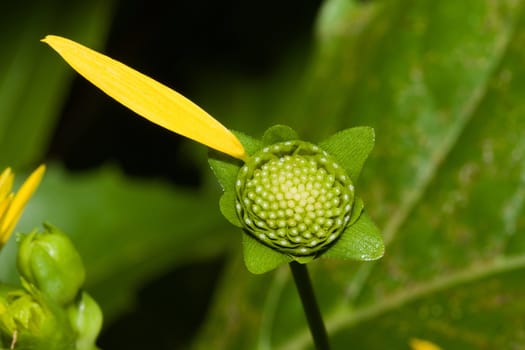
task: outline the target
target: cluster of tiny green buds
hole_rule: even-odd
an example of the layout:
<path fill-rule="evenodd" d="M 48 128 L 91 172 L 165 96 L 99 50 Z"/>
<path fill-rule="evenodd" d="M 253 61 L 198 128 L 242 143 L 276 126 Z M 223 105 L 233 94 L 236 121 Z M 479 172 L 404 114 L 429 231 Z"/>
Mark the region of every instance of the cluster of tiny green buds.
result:
<path fill-rule="evenodd" d="M 47 349 L 51 350 L 74 349 L 75 335 L 68 321 L 66 313 L 57 305 L 47 300 L 46 296 L 36 291 L 29 291 L 25 289 L 17 289 L 3 285 L 0 289 L 0 348 L 21 349 Z"/>
<path fill-rule="evenodd" d="M 307 256 L 314 255 L 326 248 L 339 237 L 350 220 L 354 199 L 354 185 L 344 171 L 328 153 L 317 146 L 306 142 L 296 140 L 278 143 L 265 147 L 249 159 L 241 169 L 236 184 L 237 195 L 236 202 L 236 209 L 240 219 L 250 234 L 262 243 L 279 251 L 296 256 Z"/>
<path fill-rule="evenodd" d="M 96 302 L 85 292 L 81 289 L 85 279 L 85 270 L 80 256 L 69 238 L 53 226 L 45 224 L 45 232 L 35 231 L 29 234 L 19 235 L 19 249 L 17 257 L 17 265 L 23 289 L 0 287 L 0 347 L 5 346 L 18 349 L 96 350 L 95 341 L 102 325 L 102 313 Z"/>

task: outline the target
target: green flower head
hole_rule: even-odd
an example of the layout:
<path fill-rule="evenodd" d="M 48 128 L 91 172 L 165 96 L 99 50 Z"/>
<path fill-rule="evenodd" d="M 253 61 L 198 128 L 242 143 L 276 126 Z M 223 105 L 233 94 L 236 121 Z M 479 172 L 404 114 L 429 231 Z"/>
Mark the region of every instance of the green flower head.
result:
<path fill-rule="evenodd" d="M 299 140 L 295 131 L 288 127 L 277 125 L 267 130 L 260 141 L 241 133 L 235 132 L 250 157 L 244 162 L 236 161 L 217 152 L 211 152 L 209 162 L 224 190 L 220 203 L 221 212 L 232 224 L 243 229 L 243 247 L 245 263 L 252 273 L 264 273 L 284 263 L 294 261 L 305 263 L 319 257 L 324 257 L 359 260 L 372 260 L 380 258 L 384 252 L 384 245 L 378 229 L 364 212 L 363 201 L 355 194 L 355 184 L 364 163 L 374 144 L 374 130 L 365 126 L 343 130 L 317 145 Z"/>

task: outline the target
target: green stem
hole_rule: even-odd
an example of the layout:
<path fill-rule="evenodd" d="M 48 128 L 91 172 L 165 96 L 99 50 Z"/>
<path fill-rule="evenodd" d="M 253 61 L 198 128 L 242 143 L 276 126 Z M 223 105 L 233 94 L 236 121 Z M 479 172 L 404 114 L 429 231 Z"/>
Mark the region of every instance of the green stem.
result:
<path fill-rule="evenodd" d="M 330 350 L 327 333 L 317 301 L 315 297 L 311 282 L 306 265 L 291 261 L 290 266 L 294 280 L 300 296 L 314 343 L 317 350 Z"/>

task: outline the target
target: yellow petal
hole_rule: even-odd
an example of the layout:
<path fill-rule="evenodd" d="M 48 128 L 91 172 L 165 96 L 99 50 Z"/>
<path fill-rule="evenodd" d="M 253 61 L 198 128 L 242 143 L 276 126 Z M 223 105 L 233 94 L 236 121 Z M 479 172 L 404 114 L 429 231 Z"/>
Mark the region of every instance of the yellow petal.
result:
<path fill-rule="evenodd" d="M 238 139 L 225 127 L 203 110 L 185 97 L 143 74 L 119 62 L 68 39 L 48 34 L 42 41 L 48 44 L 63 57 L 66 62 L 80 74 L 111 97 L 133 111 L 154 123 L 172 131 L 236 158 L 243 160 L 247 157 L 244 148 Z"/>
<path fill-rule="evenodd" d="M 2 173 L 0 176 L 0 200 L 3 200 L 8 195 L 11 190 L 13 183 L 14 176 L 10 168 L 6 168 Z"/>
<path fill-rule="evenodd" d="M 410 347 L 414 350 L 441 350 L 441 348 L 435 344 L 429 341 L 421 339 L 416 338 L 412 338 L 410 341 Z"/>
<path fill-rule="evenodd" d="M 14 197 L 14 195 L 15 194 L 11 193 L 5 197 L 0 203 L 0 223 L 4 221 L 3 220 L 4 216 L 8 209 Z M 0 241 L 1 243 L 2 239 L 1 237 L 5 235 L 0 231 Z"/>
<path fill-rule="evenodd" d="M 0 230 L 0 247 L 6 242 L 20 217 L 27 202 L 38 186 L 42 178 L 45 171 L 45 165 L 41 165 L 28 177 L 14 197 L 2 220 Z"/>

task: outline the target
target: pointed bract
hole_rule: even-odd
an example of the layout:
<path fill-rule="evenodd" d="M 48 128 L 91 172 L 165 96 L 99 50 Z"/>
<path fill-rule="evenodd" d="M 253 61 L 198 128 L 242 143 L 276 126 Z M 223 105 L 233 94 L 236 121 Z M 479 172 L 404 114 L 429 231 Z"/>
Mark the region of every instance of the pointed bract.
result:
<path fill-rule="evenodd" d="M 347 228 L 338 240 L 320 257 L 324 258 L 329 258 L 346 259 L 362 261 L 366 261 L 377 260 L 383 256 L 385 247 L 379 230 L 366 213 L 362 213 L 358 220 Z"/>
<path fill-rule="evenodd" d="M 343 130 L 333 135 L 319 144 L 319 146 L 329 153 L 333 157 L 338 161 L 339 165 L 343 166 L 354 183 L 356 183 L 363 166 L 374 146 L 375 138 L 374 129 L 369 127 L 355 127 Z"/>
<path fill-rule="evenodd" d="M 271 145 L 277 143 L 293 140 L 298 140 L 299 138 L 297 132 L 291 128 L 285 125 L 274 125 L 265 131 L 262 138 L 262 141 L 265 146 Z"/>
<path fill-rule="evenodd" d="M 294 259 L 288 256 L 270 248 L 259 242 L 248 234 L 244 232 L 243 237 L 243 252 L 245 264 L 247 268 L 251 273 L 258 274 L 262 274 L 274 269 L 282 264 L 288 263 Z"/>
<path fill-rule="evenodd" d="M 221 197 L 219 203 L 220 210 L 222 215 L 232 224 L 237 227 L 242 228 L 243 226 L 237 214 L 236 205 L 235 192 L 231 191 L 225 191 Z"/>

